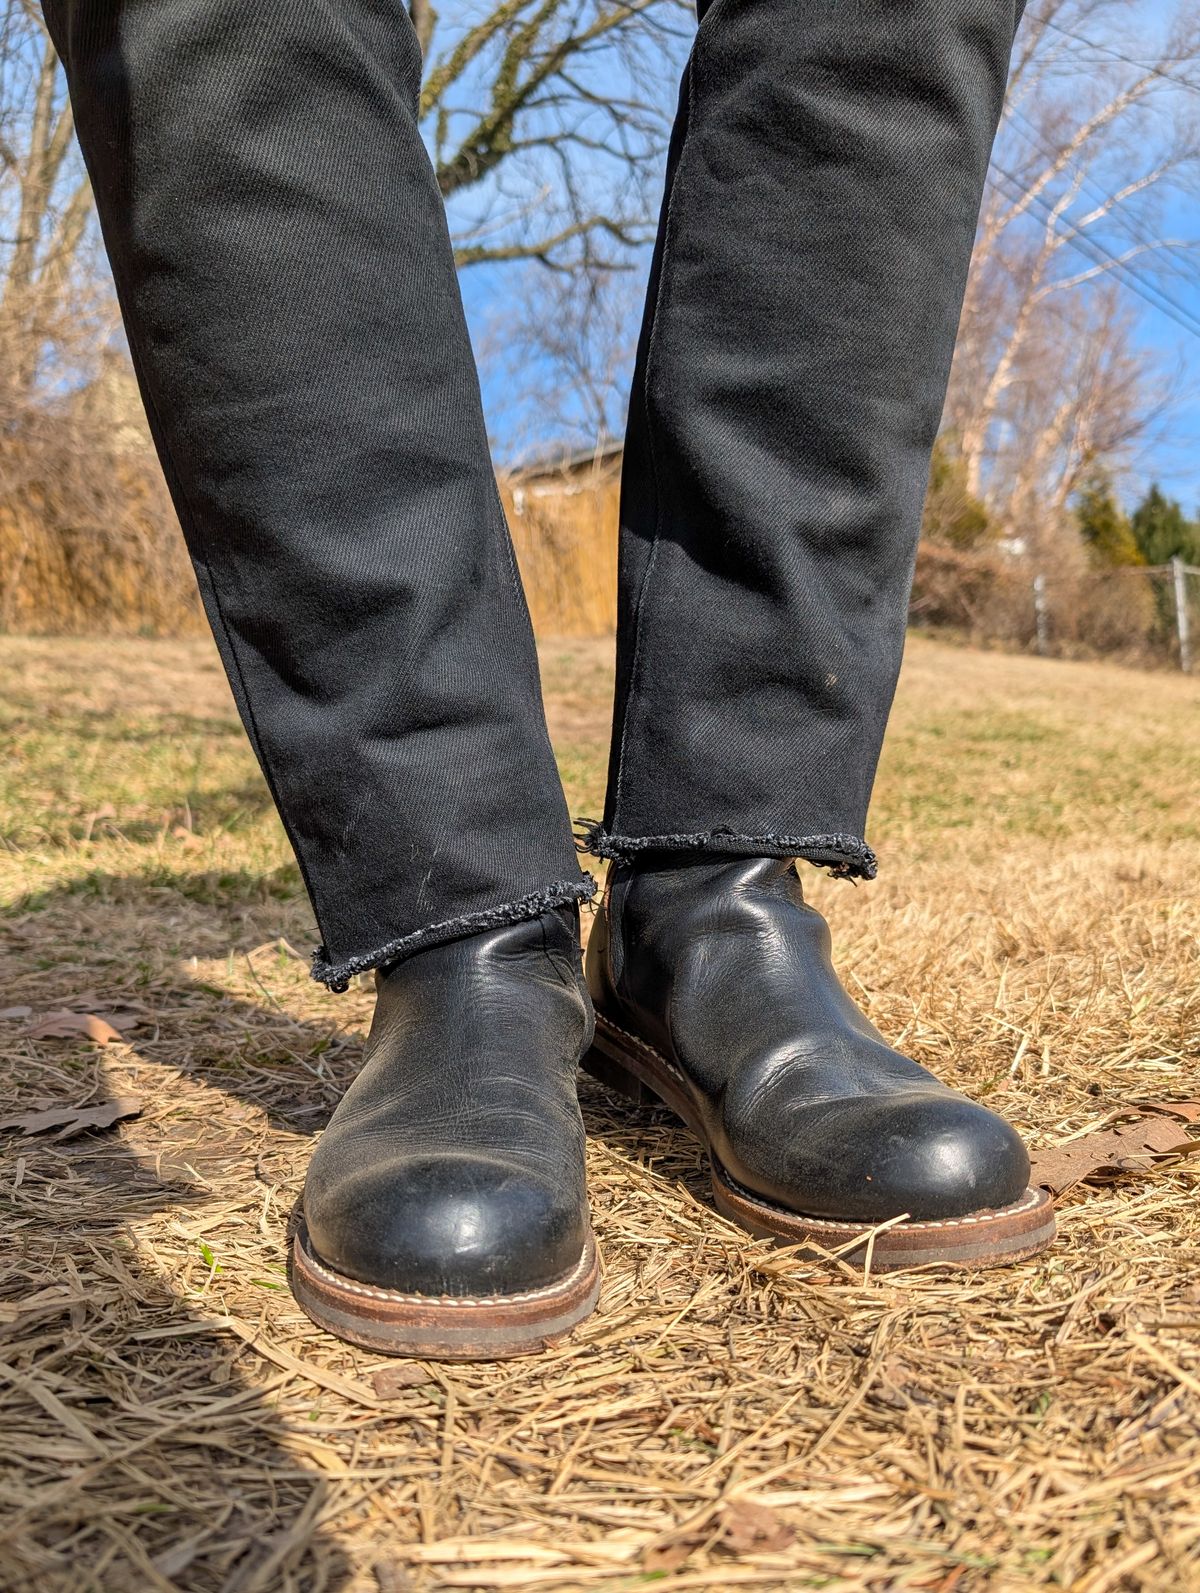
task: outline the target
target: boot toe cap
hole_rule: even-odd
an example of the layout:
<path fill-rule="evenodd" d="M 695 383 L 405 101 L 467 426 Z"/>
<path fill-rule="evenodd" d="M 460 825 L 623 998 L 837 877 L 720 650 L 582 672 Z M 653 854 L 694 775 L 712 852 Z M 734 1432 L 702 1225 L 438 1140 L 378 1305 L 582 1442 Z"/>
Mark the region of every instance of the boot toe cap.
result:
<path fill-rule="evenodd" d="M 358 1282 L 407 1294 L 459 1297 L 508 1295 L 550 1285 L 565 1276 L 579 1260 L 586 1238 L 582 1201 L 552 1179 L 541 1180 L 499 1158 L 459 1155 L 389 1157 L 324 1178 L 315 1160 L 305 1191 L 305 1218 L 311 1244 L 319 1260 L 333 1271 Z"/>
<path fill-rule="evenodd" d="M 906 1213 L 914 1222 L 956 1218 L 981 1210 L 1002 1208 L 1020 1199 L 1028 1185 L 1030 1166 L 1027 1151 L 1018 1133 L 995 1113 L 949 1090 L 881 1099 L 851 1098 L 811 1108 L 781 1136 L 776 1120 L 773 1156 L 770 1141 L 759 1140 L 730 1172 L 750 1187 L 792 1210 L 829 1219 L 881 1221 Z"/>

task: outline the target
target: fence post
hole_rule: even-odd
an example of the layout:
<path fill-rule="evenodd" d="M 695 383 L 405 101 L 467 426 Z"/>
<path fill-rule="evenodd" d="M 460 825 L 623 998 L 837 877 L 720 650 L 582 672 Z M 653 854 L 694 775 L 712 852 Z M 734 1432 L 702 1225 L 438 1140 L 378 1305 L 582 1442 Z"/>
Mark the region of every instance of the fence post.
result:
<path fill-rule="evenodd" d="M 1044 657 L 1048 650 L 1048 610 L 1046 600 L 1046 577 L 1039 572 L 1033 579 L 1033 596 L 1035 616 L 1037 652 Z"/>
<path fill-rule="evenodd" d="M 1190 673 L 1192 665 L 1189 618 L 1187 604 L 1186 571 L 1182 556 L 1176 555 L 1171 558 L 1177 626 L 1180 654 L 1181 672 Z"/>

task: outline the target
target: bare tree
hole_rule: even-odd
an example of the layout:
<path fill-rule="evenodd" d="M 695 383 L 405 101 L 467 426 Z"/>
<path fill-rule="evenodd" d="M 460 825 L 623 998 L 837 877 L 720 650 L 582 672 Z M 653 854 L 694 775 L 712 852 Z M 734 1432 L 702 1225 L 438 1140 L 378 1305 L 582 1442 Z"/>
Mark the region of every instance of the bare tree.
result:
<path fill-rule="evenodd" d="M 1156 38 L 1142 6 L 1123 0 L 1039 0 L 1025 15 L 977 238 L 945 419 L 965 462 L 967 490 L 984 500 L 996 521 L 1028 536 L 1032 521 L 1054 524 L 1087 463 L 1101 457 L 1119 465 L 1159 411 L 1146 358 L 1134 351 L 1130 310 L 1138 296 L 1200 334 L 1200 320 L 1176 294 L 1179 282 L 1197 284 L 1196 235 L 1173 235 L 1163 222 L 1172 200 L 1195 189 L 1200 170 L 1200 17 L 1186 4 Z"/>
<path fill-rule="evenodd" d="M 560 269 L 620 268 L 649 233 L 669 110 L 661 91 L 665 66 L 675 64 L 690 28 L 688 0 L 483 0 L 459 0 L 450 19 L 441 19 L 427 0 L 412 0 L 412 18 L 427 58 L 419 110 L 442 193 L 451 209 L 459 267 L 529 259 Z M 63 353 L 64 319 L 80 324 L 83 289 L 108 282 L 95 257 L 92 197 L 75 142 L 63 77 L 36 0 L 0 0 L 0 333 L 10 389 L 29 396 L 39 383 L 39 368 Z M 81 346 L 100 347 L 92 300 Z M 112 301 L 104 292 L 107 331 L 113 326 Z"/>
<path fill-rule="evenodd" d="M 642 283 L 633 272 L 595 268 L 580 272 L 548 272 L 531 263 L 513 278 L 511 291 L 482 315 L 483 329 L 479 342 L 480 363 L 506 395 L 495 445 L 509 465 L 545 455 L 549 444 L 568 449 L 601 446 L 621 435 L 636 342 Z"/>
<path fill-rule="evenodd" d="M 1161 405 L 1153 396 L 1152 357 L 1133 343 L 1134 317 L 1115 282 L 1103 282 L 1091 293 L 1069 295 L 1030 332 L 1019 362 L 1019 379 L 1013 382 L 1004 409 L 1005 425 L 995 439 L 990 463 L 1002 509 L 1002 524 L 1016 533 L 1042 569 L 1083 561 L 1076 525 L 1068 513 L 1069 501 L 1096 462 L 1110 464 L 1127 460 L 1132 447 L 1145 435 Z"/>
<path fill-rule="evenodd" d="M 112 299 L 94 269 L 89 233 L 93 209 L 91 191 L 73 135 L 73 121 L 61 71 L 38 7 L 30 0 L 6 0 L 0 19 L 0 343 L 5 407 L 21 409 L 67 364 L 95 360 L 113 323 Z"/>
<path fill-rule="evenodd" d="M 695 25 L 691 0 L 486 0 L 484 12 L 472 21 L 466 7 L 457 8 L 453 25 L 443 29 L 426 0 L 414 0 L 413 17 L 427 54 L 420 110 L 440 186 L 456 226 L 456 256 L 460 265 L 532 259 L 548 266 L 609 268 L 622 265 L 650 233 L 672 105 L 662 85 L 673 78 Z"/>

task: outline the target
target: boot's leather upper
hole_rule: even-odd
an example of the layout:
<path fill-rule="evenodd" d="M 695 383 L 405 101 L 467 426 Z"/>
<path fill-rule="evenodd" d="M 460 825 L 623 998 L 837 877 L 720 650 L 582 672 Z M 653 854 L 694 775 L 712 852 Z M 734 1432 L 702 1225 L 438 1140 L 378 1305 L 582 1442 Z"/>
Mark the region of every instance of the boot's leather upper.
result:
<path fill-rule="evenodd" d="M 465 1296 L 517 1293 L 551 1284 L 579 1262 L 588 1231 L 584 1173 L 584 1133 L 576 1096 L 576 1067 L 591 1038 L 592 1016 L 579 964 L 577 910 L 572 907 L 427 949 L 377 975 L 378 999 L 363 1066 L 314 1150 L 305 1185 L 304 1210 L 312 1246 L 325 1265 L 351 1279 L 408 1293 Z"/>
<path fill-rule="evenodd" d="M 614 865 L 588 947 L 588 979 L 597 1012 L 654 1048 L 683 1077 L 711 1148 L 731 1178 L 755 1195 L 810 1216 L 877 1221 L 906 1213 L 915 1220 L 954 1217 L 1015 1202 L 1028 1186 L 1029 1160 L 1021 1139 L 1003 1119 L 950 1089 L 888 1044 L 843 991 L 831 963 L 829 927 L 805 901 L 794 864 L 777 859 L 689 860 L 658 854 L 650 860 Z"/>

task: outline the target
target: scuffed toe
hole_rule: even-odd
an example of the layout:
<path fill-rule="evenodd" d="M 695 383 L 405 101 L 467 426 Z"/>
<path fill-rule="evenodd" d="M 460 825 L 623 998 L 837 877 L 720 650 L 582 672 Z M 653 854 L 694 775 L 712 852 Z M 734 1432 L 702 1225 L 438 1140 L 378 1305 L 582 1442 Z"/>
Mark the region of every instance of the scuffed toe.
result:
<path fill-rule="evenodd" d="M 727 1171 L 748 1190 L 778 1204 L 832 1220 L 880 1222 L 904 1213 L 915 1220 L 945 1219 L 1009 1205 L 1020 1198 L 1029 1183 L 1029 1157 L 1017 1131 L 992 1112 L 947 1089 L 876 1098 L 856 1096 L 788 1110 L 764 1111 L 753 1120 L 742 1117 L 723 1147 Z"/>
<path fill-rule="evenodd" d="M 359 1282 L 410 1293 L 464 1297 L 510 1294 L 551 1284 L 577 1263 L 586 1239 L 574 1191 L 558 1190 L 529 1176 L 527 1171 L 499 1159 L 447 1154 L 429 1157 L 382 1158 L 340 1174 L 322 1167 L 319 1148 L 311 1166 L 305 1200 L 305 1217 L 313 1250 L 326 1267 Z"/>

